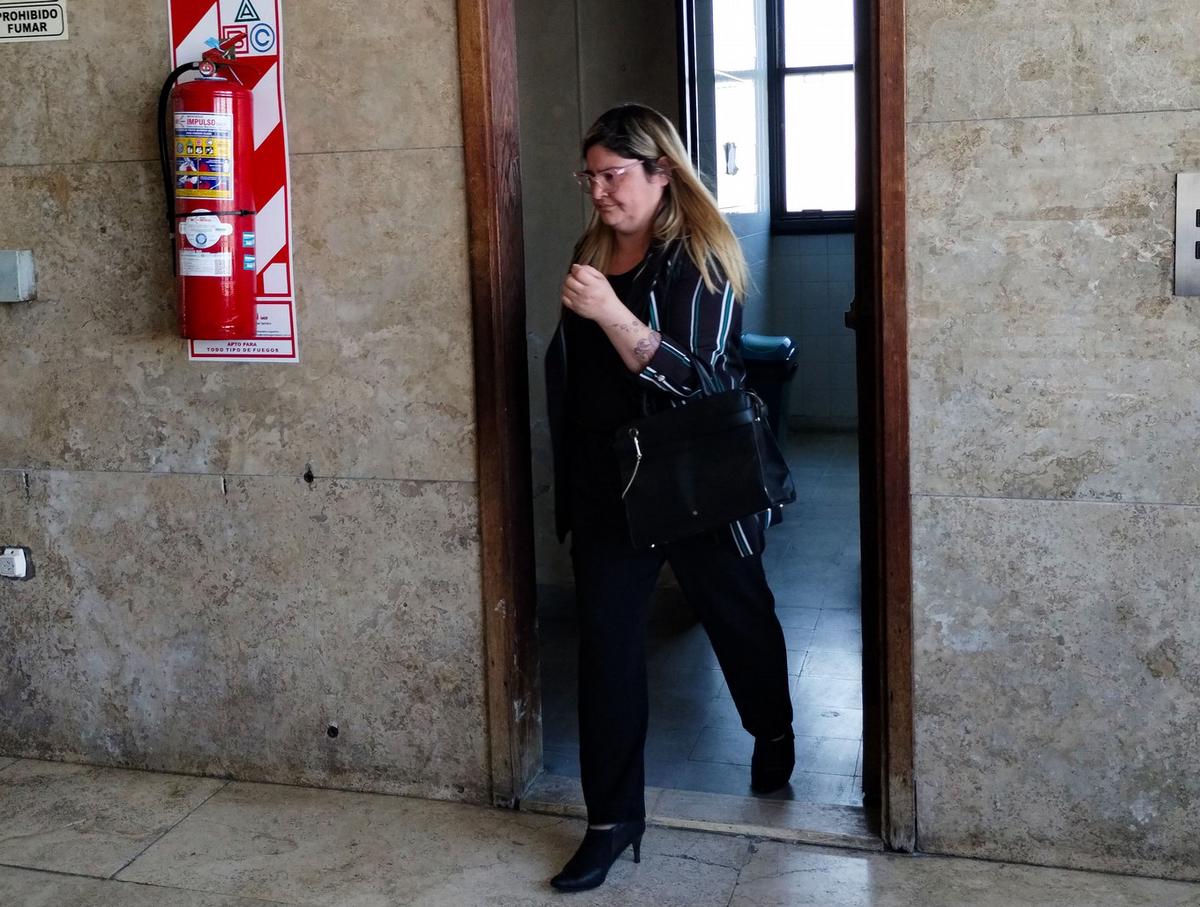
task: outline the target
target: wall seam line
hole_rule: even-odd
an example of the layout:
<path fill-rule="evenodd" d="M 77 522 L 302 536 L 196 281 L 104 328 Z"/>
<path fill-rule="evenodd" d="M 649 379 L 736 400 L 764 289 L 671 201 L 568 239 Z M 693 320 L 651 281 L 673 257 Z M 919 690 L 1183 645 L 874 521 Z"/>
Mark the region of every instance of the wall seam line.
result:
<path fill-rule="evenodd" d="M 93 475 L 120 475 L 154 477 L 179 477 L 225 479 L 258 478 L 279 479 L 294 478 L 302 481 L 304 476 L 291 473 L 255 473 L 166 471 L 79 469 L 56 467 L 0 467 L 0 474 L 12 473 L 17 474 L 61 473 Z M 451 484 L 474 486 L 478 484 L 478 479 L 440 479 L 393 477 L 327 475 L 314 473 L 314 479 L 351 482 L 372 482 L 446 485 Z"/>
<path fill-rule="evenodd" d="M 1059 120 L 1092 117 L 1119 116 L 1132 116 L 1165 113 L 1193 113 L 1200 112 L 1200 108 L 1191 107 L 1187 108 L 1152 108 L 1124 111 L 1097 111 L 1051 114 L 1015 114 L 1004 116 L 951 118 L 932 120 L 911 120 L 906 122 L 907 127 L 918 127 L 926 125 L 935 125 L 969 123 L 1003 122 L 1013 120 Z"/>
<path fill-rule="evenodd" d="M 1069 504 L 1091 504 L 1115 506 L 1143 506 L 1200 509 L 1200 503 L 1172 502 L 1141 500 L 1106 500 L 1091 498 L 1020 497 L 1016 496 L 955 493 L 912 492 L 912 498 L 991 500 Z"/>
<path fill-rule="evenodd" d="M 419 152 L 464 150 L 461 144 L 427 146 L 411 146 L 365 149 L 337 149 L 306 151 L 292 151 L 289 156 L 294 158 L 327 155 L 349 155 L 381 153 Z M 90 160 L 65 160 L 57 161 L 0 163 L 0 170 L 9 169 L 29 169 L 59 167 L 106 166 L 130 164 L 160 164 L 157 159 L 136 159 Z"/>

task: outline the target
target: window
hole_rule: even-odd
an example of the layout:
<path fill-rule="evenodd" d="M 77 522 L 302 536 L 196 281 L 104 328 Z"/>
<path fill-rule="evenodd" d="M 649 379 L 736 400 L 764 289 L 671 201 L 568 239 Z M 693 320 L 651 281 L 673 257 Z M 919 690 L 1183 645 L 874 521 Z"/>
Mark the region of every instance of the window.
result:
<path fill-rule="evenodd" d="M 769 0 L 771 45 L 770 58 L 771 183 L 773 227 L 780 232 L 848 232 L 854 230 L 855 176 L 854 0 Z"/>
<path fill-rule="evenodd" d="M 714 103 L 715 133 L 711 150 L 719 208 L 726 214 L 759 214 L 765 219 L 768 213 L 767 120 L 767 72 L 765 56 L 765 6 L 761 0 L 712 0 Z"/>

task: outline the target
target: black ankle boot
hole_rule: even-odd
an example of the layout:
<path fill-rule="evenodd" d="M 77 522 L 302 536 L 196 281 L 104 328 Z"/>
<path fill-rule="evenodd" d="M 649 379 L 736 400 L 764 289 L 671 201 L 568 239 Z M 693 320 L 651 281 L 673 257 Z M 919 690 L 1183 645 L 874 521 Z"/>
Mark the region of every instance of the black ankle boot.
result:
<path fill-rule="evenodd" d="M 612 864 L 629 845 L 633 846 L 634 862 L 640 862 L 640 846 L 645 827 L 644 820 L 617 823 L 610 829 L 598 829 L 588 828 L 582 843 L 560 873 L 551 879 L 550 884 L 560 891 L 581 891 L 594 888 L 603 883 Z"/>
<path fill-rule="evenodd" d="M 794 744 L 794 733 L 789 729 L 782 739 L 776 740 L 761 737 L 756 739 L 751 762 L 751 789 L 756 793 L 769 793 L 779 789 L 788 783 L 795 765 Z"/>

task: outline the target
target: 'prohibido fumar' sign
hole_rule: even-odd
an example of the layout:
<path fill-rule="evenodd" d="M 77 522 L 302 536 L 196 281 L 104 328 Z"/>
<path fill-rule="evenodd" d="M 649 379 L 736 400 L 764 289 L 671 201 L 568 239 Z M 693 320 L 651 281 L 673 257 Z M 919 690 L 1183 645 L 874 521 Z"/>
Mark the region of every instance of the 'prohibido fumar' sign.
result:
<path fill-rule="evenodd" d="M 0 43 L 10 43 L 36 41 L 65 40 L 69 37 L 66 9 L 66 0 L 0 0 Z"/>

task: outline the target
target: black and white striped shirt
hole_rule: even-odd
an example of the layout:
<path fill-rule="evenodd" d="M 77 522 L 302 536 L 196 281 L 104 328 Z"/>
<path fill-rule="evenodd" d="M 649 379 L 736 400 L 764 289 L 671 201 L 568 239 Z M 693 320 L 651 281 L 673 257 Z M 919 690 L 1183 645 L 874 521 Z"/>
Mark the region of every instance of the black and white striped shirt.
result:
<path fill-rule="evenodd" d="M 707 287 L 698 268 L 678 242 L 652 249 L 635 284 L 635 291 L 645 295 L 629 308 L 648 313 L 647 324 L 661 335 L 661 345 L 644 368 L 630 378 L 661 403 L 677 403 L 704 393 L 704 384 L 697 362 L 712 376 L 719 391 L 741 388 L 746 377 L 740 349 L 742 313 L 730 282 L 718 272 L 714 290 Z M 547 353 L 546 371 L 550 424 L 555 459 L 556 528 L 561 541 L 570 529 L 567 484 L 570 466 L 566 440 L 566 405 L 570 368 L 564 333 L 561 324 Z M 756 555 L 764 549 L 764 532 L 770 521 L 769 511 L 733 522 L 728 526 L 728 538 L 742 556 Z"/>

